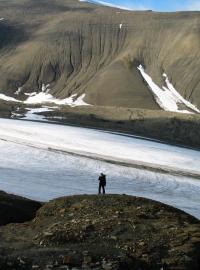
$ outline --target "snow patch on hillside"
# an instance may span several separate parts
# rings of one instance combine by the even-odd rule
[[[50,85],[51,84],[44,85],[46,84],[42,84],[42,92],[44,92],[48,93],[50,91],[50,87],[49,89]]]
[[[23,103],[30,104],[36,104],[49,103],[53,103],[59,105],[68,105],[72,107],[81,106],[91,106],[91,105],[84,102],[85,94],[83,94],[77,98],[77,94],[74,94],[67,98],[63,99],[58,99],[54,97],[50,94],[46,92],[39,92],[41,93],[34,94],[28,97],[28,99]]]
[[[8,96],[4,94],[0,94],[0,99],[6,101],[17,102],[21,102],[21,101],[14,98]]]
[[[24,93],[25,95],[30,97],[36,95],[37,93],[38,92],[33,92],[31,93]]]
[[[74,94],[67,98],[63,99],[58,99],[54,97],[50,94],[48,93],[50,89],[48,88],[48,84],[47,86],[43,85],[42,88],[42,92],[36,93],[37,92],[29,93],[25,93],[28,97],[24,102],[6,95],[4,94],[0,94],[0,100],[3,100],[13,102],[21,102],[25,104],[36,104],[53,103],[57,105],[67,105],[72,107],[81,106],[92,106],[92,105],[87,103],[84,101],[85,95],[85,94],[80,95],[82,96],[77,97],[77,94]],[[22,89],[21,88],[17,88],[19,89],[14,93],[17,95],[21,93]]]
[[[160,107],[166,111],[182,113],[190,113],[194,112],[196,113],[200,113],[200,110],[195,106],[191,103],[182,97],[170,82],[166,74],[164,72],[163,76],[165,79],[166,86],[159,87],[145,71],[141,64],[138,68],[142,76],[147,83],[149,87],[152,91],[156,99],[156,100]],[[181,105],[187,108],[188,108],[188,110],[184,110],[180,109]]]
[[[22,87],[19,87],[15,93],[13,94],[18,95],[22,92]]]
[[[113,4],[108,2],[97,0],[96,1],[90,0],[79,0],[79,2],[86,2],[98,5],[104,6],[108,6],[114,8],[116,8],[124,10],[133,11],[134,9],[126,7],[127,6],[122,6]],[[139,7],[138,9],[143,9]]]
[[[44,120],[46,121],[45,117],[43,115],[37,114],[39,113],[51,111],[52,111],[54,110],[48,107],[43,107],[41,108],[27,108],[28,111],[27,112],[25,115],[26,116],[22,119],[37,121],[44,121]]]

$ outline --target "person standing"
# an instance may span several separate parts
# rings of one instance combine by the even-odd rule
[[[106,179],[106,174],[105,176],[102,172],[99,177],[99,194],[101,194],[101,188],[103,192],[104,195],[105,193]]]

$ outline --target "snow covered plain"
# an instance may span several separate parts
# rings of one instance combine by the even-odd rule
[[[0,176],[0,189],[13,193],[44,201],[60,196],[73,194],[96,193],[98,184],[97,179],[100,172],[106,173],[108,177],[107,191],[110,193],[123,193],[151,198],[174,206],[184,210],[200,219],[200,182],[198,178],[200,174],[200,154],[198,151],[166,145],[154,142],[91,129],[24,121],[0,119]],[[162,167],[167,169],[171,174],[162,173],[157,171],[150,171],[142,169],[134,168],[134,164],[140,164],[141,165],[147,163],[151,167]],[[181,172],[185,170],[185,176],[176,175],[176,172]],[[190,172],[195,172],[197,179],[191,177]],[[123,167],[120,162],[124,163]]]

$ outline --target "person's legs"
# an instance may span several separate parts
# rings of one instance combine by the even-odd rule
[[[103,184],[102,188],[103,190],[103,194],[105,194],[105,186]]]
[[[101,194],[101,184],[99,182],[99,186],[98,193]]]

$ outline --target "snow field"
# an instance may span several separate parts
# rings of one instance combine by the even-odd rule
[[[41,123],[17,120],[4,119],[0,119],[0,138],[12,141],[39,147],[46,149],[49,147],[59,150],[97,158],[112,160],[114,162],[124,162],[128,164],[147,164],[153,167],[162,167],[167,169],[170,171],[175,170],[200,174],[200,155],[199,151],[183,148],[135,138],[110,133],[92,129],[75,127],[58,125],[54,125],[46,123]]]
[[[47,201],[54,198],[62,196],[78,194],[97,194],[98,188],[98,177],[101,172],[107,174],[107,183],[106,192],[116,194],[126,194],[150,198],[174,206],[200,218],[200,181],[185,177],[181,177],[135,169],[128,167],[111,164],[101,161],[60,153],[56,153],[47,149],[46,150],[4,141],[0,140],[0,146],[1,150],[0,157],[0,183],[1,189],[11,193],[17,194],[41,201]]]
[[[191,111],[196,113],[200,113],[200,110],[195,106],[191,103],[182,97],[170,82],[166,74],[164,72],[163,76],[165,79],[166,86],[164,86],[161,88],[155,83],[154,82],[150,76],[145,72],[145,71],[141,64],[138,68],[142,76],[147,83],[149,87],[153,93],[159,106],[166,111],[176,112],[183,113],[191,113]],[[181,104],[190,110],[185,110],[179,109],[179,107]]]

